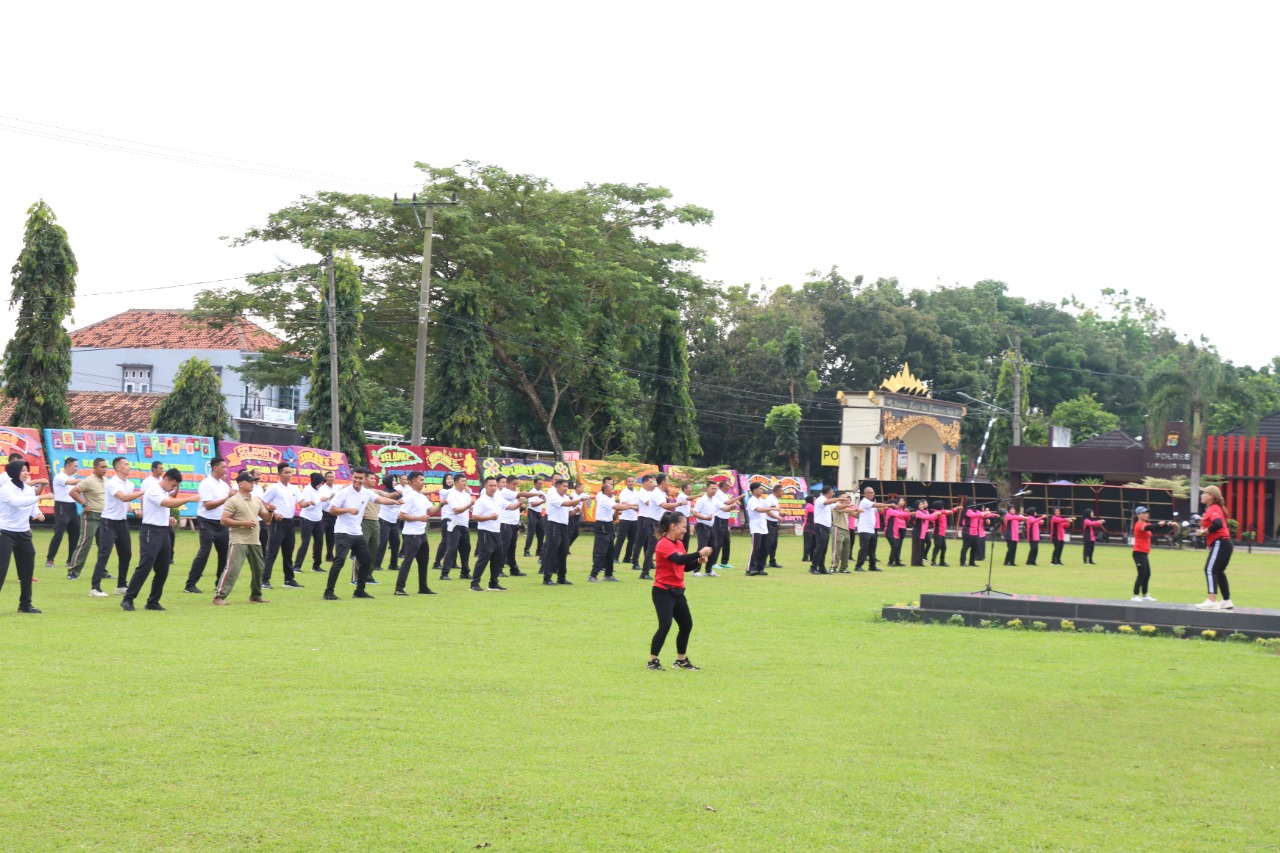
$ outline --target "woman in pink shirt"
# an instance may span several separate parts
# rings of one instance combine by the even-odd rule
[[[1026,566],[1035,566],[1038,553],[1039,540],[1044,519],[1036,507],[1029,507],[1026,513],[1026,535],[1029,546]]]
[[[1094,564],[1093,555],[1098,532],[1103,528],[1103,521],[1095,519],[1093,509],[1086,509],[1082,523],[1083,529],[1083,563],[1088,564]]]
[[[928,500],[921,499],[917,501],[915,510],[912,514],[912,548],[911,565],[923,567],[930,540],[931,531],[936,518],[936,513],[928,511]]]
[[[930,556],[930,564],[945,567],[949,565],[945,562],[946,552],[946,539],[949,511],[944,510],[944,503],[940,500],[933,502],[932,507],[935,513],[935,519],[932,537],[932,548]]]
[[[1060,507],[1053,507],[1053,516],[1049,519],[1051,540],[1053,547],[1051,565],[1065,565],[1062,561],[1062,552],[1066,539],[1067,531],[1075,517],[1063,517]]]
[[[995,513],[977,508],[971,508],[964,513],[963,524],[963,539],[960,558],[960,565],[966,565],[965,558],[968,551],[969,566],[977,566],[979,562],[985,559],[986,522],[997,517]]]
[[[1014,510],[1010,510],[1004,516],[1003,521],[1007,543],[1006,550],[1006,555],[1003,565],[1008,566],[1016,566],[1016,558],[1017,546],[1020,539],[1020,526],[1027,518]]]
[[[898,498],[895,504],[887,509],[885,513],[886,535],[890,544],[890,554],[887,566],[903,566],[901,559],[901,550],[906,526],[912,514],[910,510],[906,509],[906,498]]]

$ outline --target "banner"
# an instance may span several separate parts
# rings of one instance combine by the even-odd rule
[[[638,481],[644,474],[656,474],[660,470],[658,466],[642,463],[601,460],[579,460],[573,463],[579,489],[594,496],[600,491],[604,477],[613,477],[615,494],[621,491],[626,477],[633,476]],[[591,501],[583,512],[583,520],[587,522],[595,522],[595,504]]]
[[[481,461],[481,478],[492,476],[515,476],[526,475],[530,477],[541,477],[550,482],[556,476],[572,479],[571,463],[532,459],[484,457]]]
[[[228,480],[233,483],[237,475],[244,470],[250,470],[258,475],[264,487],[279,480],[277,466],[283,462],[294,468],[296,472],[293,482],[301,488],[308,484],[312,472],[326,473],[333,470],[337,484],[348,485],[351,479],[351,468],[344,453],[302,446],[284,446],[244,443],[224,440],[218,442],[219,453],[227,460]]]
[[[29,465],[31,480],[46,479],[52,484],[51,464],[46,460],[39,433],[36,429],[4,426],[0,428],[0,448],[7,463],[9,454],[16,452],[21,453]],[[51,516],[53,509],[53,500],[51,491],[47,489],[42,492],[39,504],[39,510],[47,516]],[[56,463],[59,467],[62,463],[61,456]]]
[[[45,430],[45,440],[58,465],[67,457],[74,456],[79,460],[78,478],[88,477],[92,471],[92,460],[96,457],[104,458],[109,466],[114,458],[122,456],[129,460],[131,467],[130,481],[136,488],[149,473],[153,462],[160,461],[166,469],[177,468],[183,475],[179,493],[192,494],[198,492],[199,484],[209,474],[209,460],[214,456],[214,442],[208,437],[167,434],[68,430]],[[181,508],[180,516],[190,518],[196,515],[196,503],[188,503]],[[135,513],[140,512],[140,502],[134,502],[132,508]]]
[[[781,485],[783,489],[779,502],[779,512],[783,523],[803,525],[805,518],[805,498],[808,492],[808,485],[805,478],[786,476],[776,477],[772,475],[739,475],[739,486],[742,493],[749,494],[751,486],[762,482],[770,493],[774,485]]]
[[[716,482],[721,492],[731,497],[735,497],[742,493],[738,472],[730,469],[718,469],[716,473],[706,474],[707,469],[696,469],[684,466],[665,465],[663,468],[675,487],[688,480],[694,482],[694,500],[701,496],[708,481]],[[745,517],[745,511],[735,511],[730,514],[729,524],[731,528],[744,525],[740,519]]]
[[[478,495],[480,491],[479,469],[476,450],[467,449],[414,445],[365,445],[369,469],[381,476],[388,474],[403,476],[412,471],[421,471],[424,475],[424,492],[434,494],[440,490],[445,474],[453,472],[463,472],[472,493]]]

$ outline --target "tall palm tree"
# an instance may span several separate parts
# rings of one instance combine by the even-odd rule
[[[1236,380],[1235,374],[1212,347],[1199,347],[1190,342],[1175,363],[1168,363],[1154,370],[1146,379],[1146,394],[1149,422],[1148,435],[1160,436],[1163,425],[1173,415],[1183,415],[1190,424],[1190,504],[1192,514],[1199,510],[1200,477],[1205,436],[1205,424],[1209,408],[1219,401],[1234,403],[1247,413],[1248,420],[1243,426],[1251,433],[1256,427],[1255,400],[1247,388]]]

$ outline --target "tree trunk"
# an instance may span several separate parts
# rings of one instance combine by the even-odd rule
[[[525,397],[535,418],[544,429],[557,460],[563,461],[563,449],[552,421],[552,414],[547,411],[537,391],[536,385],[530,381],[527,375],[510,357],[500,345],[495,342],[493,346],[494,355],[505,368],[509,376],[515,379],[518,391]],[[557,402],[559,394],[557,389]]]

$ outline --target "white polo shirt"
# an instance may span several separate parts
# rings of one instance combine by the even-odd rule
[[[722,491],[717,492],[717,503],[715,513],[715,518],[720,519],[727,520],[731,518],[731,512],[725,509],[725,505],[733,496],[728,496]]]
[[[502,525],[519,525],[519,507],[512,509],[506,508],[510,505],[517,502],[519,498],[517,492],[508,488],[504,488],[496,491],[496,496],[500,498],[501,506],[499,510],[499,523]]]
[[[471,512],[477,515],[497,514],[499,518],[477,522],[478,530],[494,533],[499,533],[501,528],[501,522],[500,518],[503,504],[499,493],[495,492],[494,496],[490,497],[486,494],[481,494]]]
[[[300,496],[299,488],[291,483],[287,485],[278,482],[270,485],[265,491],[264,502],[273,504],[275,508],[274,512],[286,520],[294,517],[297,511],[296,506]]]
[[[596,521],[604,523],[612,523],[614,516],[614,508],[617,502],[616,499],[601,492],[594,495]]]
[[[30,531],[30,521],[39,512],[38,507],[39,499],[31,485],[25,483],[20,490],[7,475],[0,475],[0,530],[18,533]]]
[[[352,486],[347,486],[338,491],[331,503],[331,508],[357,509],[356,513],[344,513],[336,516],[335,533],[359,536],[363,536],[362,522],[364,510],[373,496],[369,490],[362,488],[358,491]]]
[[[309,484],[302,489],[301,496],[301,500],[310,502],[310,505],[302,508],[299,512],[300,517],[310,522],[320,522],[323,517],[323,510],[320,500],[320,492],[314,487]]]
[[[160,481],[151,478],[151,483],[143,491],[141,524],[168,527],[170,517],[169,508],[163,506],[162,501],[169,496],[161,486]]]
[[[832,510],[834,503],[825,503],[826,496],[820,495],[814,499],[813,508],[814,508],[813,519],[814,524],[829,528],[832,526]]]
[[[763,498],[752,497],[747,501],[749,531],[753,534],[768,535],[768,521],[770,517],[766,514],[769,507]]]
[[[333,496],[339,487],[336,484],[331,486],[326,483],[317,488],[317,493],[320,499],[320,509],[322,517],[328,510]]]
[[[660,521],[665,511],[661,508],[661,503],[666,502],[667,497],[663,489],[656,487],[649,490],[641,488],[638,493],[640,507],[639,512],[642,517],[655,521]]]
[[[715,497],[709,497],[705,493],[694,503],[694,511],[700,515],[709,516],[714,516],[718,507],[718,503],[723,501],[718,491]],[[706,526],[713,526],[713,521],[700,519],[696,519],[697,523]]]
[[[59,472],[54,478],[52,488],[55,502],[62,503],[75,503],[69,493],[73,484],[69,484],[67,480],[72,480],[76,479],[73,475],[69,475],[63,472]]]
[[[639,495],[638,490],[631,489],[630,487],[626,487],[616,496],[616,503],[636,505],[639,501]],[[623,510],[619,520],[624,521],[635,521],[638,517],[638,510],[632,509],[627,510]]]
[[[470,521],[470,509],[459,512],[452,511],[467,506],[472,502],[472,496],[468,490],[459,491],[455,488],[450,488],[444,497],[447,507],[442,513],[450,530],[458,526],[467,527]]]
[[[122,480],[119,476],[113,473],[107,480],[105,486],[104,505],[101,518],[107,520],[124,520],[128,514],[129,502],[118,500],[116,496],[120,492],[128,493],[133,491],[131,484],[126,480]]]
[[[693,509],[693,503],[688,496],[682,492],[677,495],[676,500],[677,505],[675,510],[681,514],[687,519],[689,518]]]
[[[860,533],[874,533],[876,529],[876,511],[874,502],[863,497],[859,502],[858,505],[860,511],[857,517],[856,527],[856,531]]]
[[[198,517],[220,523],[223,512],[223,506],[221,505],[214,509],[206,509],[205,502],[211,502],[223,500],[229,496],[231,489],[230,484],[225,480],[218,480],[211,476],[207,476],[200,482],[197,490],[199,499],[197,509]]]
[[[546,516],[549,522],[567,525],[569,508],[564,506],[563,502],[569,498],[567,494],[562,496],[554,488],[547,493]]]
[[[408,515],[419,516],[427,515],[431,507],[431,501],[426,495],[409,488],[403,493],[404,505],[397,507],[397,511]],[[427,526],[426,521],[413,521],[405,520],[403,530],[404,535],[425,535]]]

